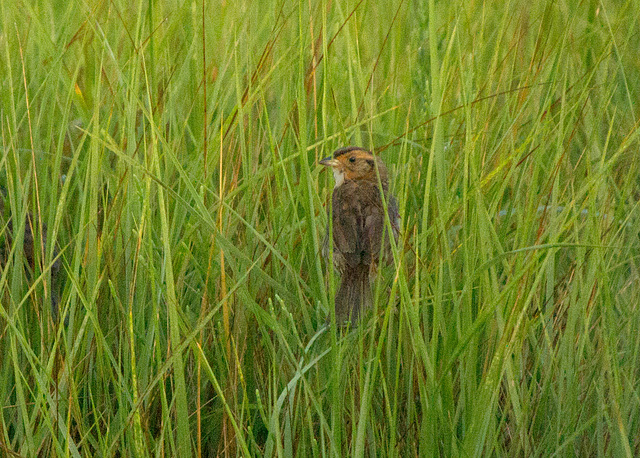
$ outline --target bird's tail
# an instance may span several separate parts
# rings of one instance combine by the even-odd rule
[[[369,272],[370,266],[367,264],[360,264],[354,268],[348,268],[343,272],[340,286],[336,294],[335,303],[336,322],[342,323],[350,320],[353,324],[358,319],[361,313],[373,304],[371,288],[369,280]]]

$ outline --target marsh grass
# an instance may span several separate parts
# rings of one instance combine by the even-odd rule
[[[1,239],[6,261],[0,276],[0,449],[23,456],[274,456],[519,456],[580,455],[637,456],[640,452],[640,344],[638,100],[640,93],[640,3],[622,2],[289,2],[113,2],[2,2],[0,8],[1,178],[6,193]],[[374,148],[386,162],[404,221],[393,264],[382,270],[375,289],[376,307],[353,329],[325,325],[339,278],[320,255],[332,182],[316,161],[347,143]],[[47,244],[41,244],[42,227],[34,227],[37,263],[28,267],[21,248],[28,210],[48,228]],[[60,319],[56,321],[46,303],[54,292],[59,295]],[[50,275],[56,255],[63,262],[59,279]],[[11,244],[7,243],[7,218],[14,220]]]

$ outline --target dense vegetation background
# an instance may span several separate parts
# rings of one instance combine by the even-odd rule
[[[24,1],[0,2],[0,180],[5,192],[0,238],[4,260],[0,280],[0,453],[24,456],[186,456],[193,455],[364,456],[495,456],[580,455],[638,456],[640,452],[639,114],[640,78],[640,2],[602,0],[541,2],[331,1]],[[319,254],[333,180],[316,161],[348,143],[373,148],[387,163],[404,224],[393,265],[383,269],[376,285],[376,307],[351,331],[325,325],[338,277]],[[22,241],[32,230],[35,242],[33,267],[25,259]],[[53,297],[59,308],[58,320],[49,305]]]

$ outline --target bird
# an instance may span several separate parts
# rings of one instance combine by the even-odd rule
[[[358,146],[348,146],[337,149],[332,155],[321,160],[319,164],[332,169],[335,185],[332,194],[332,222],[328,225],[323,245],[323,256],[328,259],[330,255],[330,240],[329,233],[331,228],[334,266],[341,276],[341,281],[335,296],[335,311],[336,321],[342,324],[348,322],[355,323],[365,310],[371,307],[373,302],[370,282],[377,274],[378,263],[381,256],[385,263],[390,263],[392,259],[389,234],[386,228],[383,198],[385,199],[393,237],[396,242],[399,234],[400,218],[396,199],[389,193],[388,172],[382,160],[370,151]]]

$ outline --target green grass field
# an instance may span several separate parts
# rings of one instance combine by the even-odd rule
[[[4,262],[0,277],[0,455],[7,456],[495,456],[640,456],[640,1],[477,2],[357,1],[99,1],[18,0],[0,3],[0,183],[6,192],[0,231]],[[339,277],[320,255],[333,179],[317,162],[338,147],[352,144],[374,149],[387,164],[402,216],[402,233],[391,265],[383,269],[375,286],[375,306],[354,329],[326,327]],[[22,248],[28,212],[34,213],[35,263],[30,267]],[[56,320],[49,302],[57,297],[60,318]]]

